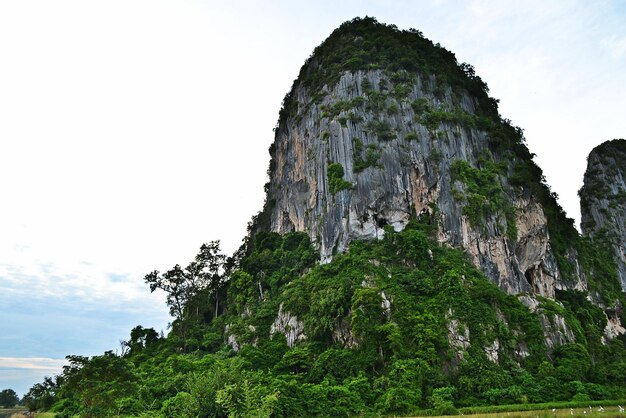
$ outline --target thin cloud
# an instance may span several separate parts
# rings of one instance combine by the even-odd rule
[[[83,263],[71,265],[60,265],[51,262],[45,263],[25,265],[19,264],[0,264],[0,291],[31,298],[43,298],[80,299],[82,303],[107,303],[113,305],[125,305],[145,300],[150,291],[141,278],[124,273],[102,271],[102,267]]]
[[[43,381],[44,378],[54,376],[60,374],[64,365],[67,364],[66,360],[41,357],[0,357],[0,381],[5,388],[10,388],[14,390],[22,397],[34,383]]]
[[[67,362],[65,359],[57,359],[37,357],[0,357],[0,369],[22,369],[46,371],[52,373],[58,373]]]

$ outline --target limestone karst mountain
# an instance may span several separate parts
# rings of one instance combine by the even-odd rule
[[[439,225],[437,241],[464,249],[479,268],[503,290],[510,294],[526,293],[553,299],[558,290],[591,290],[591,296],[599,305],[608,306],[614,303],[614,278],[604,276],[594,269],[594,257],[556,201],[526,146],[521,130],[499,115],[496,100],[489,97],[486,86],[469,65],[457,63],[453,54],[424,38],[416,31],[399,31],[366,18],[344,24],[316,49],[303,68],[285,100],[271,153],[266,207],[260,218],[266,221],[265,228],[280,233],[303,231],[307,233],[325,261],[344,251],[352,240],[380,238],[387,224],[398,232],[416,215],[426,212],[432,214]]]

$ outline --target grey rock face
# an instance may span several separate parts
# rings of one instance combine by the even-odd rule
[[[344,347],[350,348],[354,348],[358,346],[358,343],[353,333],[348,320],[345,318],[341,318],[337,326],[333,333],[332,337],[334,343],[339,344]]]
[[[465,352],[471,345],[469,328],[460,322],[458,319],[450,318],[447,323],[447,328],[448,332],[447,335],[449,345],[453,352],[455,364],[459,364],[464,358]],[[448,312],[448,317],[452,316],[452,312]]]
[[[404,74],[401,82],[381,70],[344,73],[335,87],[313,97],[306,87],[297,84],[293,93],[298,105],[297,115],[286,118],[276,130],[267,200],[271,230],[277,232],[306,231],[326,262],[337,252],[343,252],[353,239],[374,239],[383,237],[387,225],[398,231],[405,227],[412,215],[428,213],[439,222],[439,240],[450,245],[464,248],[478,267],[503,290],[511,294],[527,292],[553,298],[560,279],[547,230],[547,221],[541,205],[521,190],[509,185],[504,174],[493,178],[501,187],[504,202],[514,208],[508,217],[501,208],[484,215],[479,225],[473,224],[465,210],[470,192],[463,182],[453,178],[451,167],[458,161],[466,162],[474,169],[481,168],[486,160],[510,169],[510,161],[501,161],[490,151],[488,134],[474,123],[478,119],[475,99],[467,94],[437,87],[436,79]],[[330,172],[329,168],[338,164],[344,169],[342,178]],[[516,236],[507,233],[515,222]]]
[[[607,339],[610,340],[620,335],[626,334],[626,329],[621,323],[619,316],[615,310],[609,310],[604,312],[607,317],[607,324],[604,331],[603,342],[606,342]]]
[[[584,184],[579,193],[581,200],[581,228],[584,234],[588,235],[596,242],[603,244],[611,249],[616,262],[622,291],[626,291],[626,139],[617,139],[602,144],[593,149],[589,155],[587,169],[584,176]]]
[[[295,316],[283,310],[282,303],[279,308],[278,316],[270,327],[270,337],[277,333],[281,333],[285,335],[287,344],[291,349],[295,346],[297,342],[303,341],[307,338],[304,332],[304,324]]]
[[[521,303],[528,307],[531,312],[537,313],[542,326],[547,348],[550,351],[559,346],[567,343],[576,342],[575,337],[572,331],[562,315],[556,314],[548,314],[542,309],[539,301],[533,296],[524,295],[518,297]]]

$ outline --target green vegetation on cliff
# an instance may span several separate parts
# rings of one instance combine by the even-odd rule
[[[381,69],[391,72],[405,71],[409,73],[419,72],[427,77],[435,75],[439,86],[448,86],[456,90],[466,90],[480,101],[482,110],[488,115],[497,115],[497,102],[488,97],[486,84],[476,75],[472,67],[466,64],[458,65],[454,54],[427,39],[418,31],[414,29],[406,31],[398,30],[396,26],[382,24],[370,17],[365,17],[346,22],[333,32],[321,45],[316,48],[301,69],[297,82],[309,88],[316,98],[320,96],[323,86],[331,86],[337,83],[342,73],[346,71],[371,70]],[[289,116],[296,116],[299,105],[294,98],[292,90],[284,99],[280,115],[279,124],[286,121]],[[403,95],[402,85],[393,92],[397,95]]]
[[[462,406],[612,398],[624,396],[623,377],[626,372],[626,349],[619,338],[604,346],[601,342],[605,321],[602,311],[574,292],[558,296],[563,304],[552,302],[554,312],[565,316],[577,335],[576,343],[562,345],[549,353],[539,319],[514,297],[503,293],[471,265],[461,252],[435,243],[435,225],[425,218],[398,234],[388,229],[383,240],[371,242],[353,242],[348,252],[323,265],[316,264],[317,256],[305,233],[259,233],[242,248],[228,278],[212,294],[227,295],[216,317],[213,304],[200,303],[207,297],[202,288],[186,305],[184,314],[177,318],[167,339],[140,327],[134,329],[122,355],[106,354],[89,358],[73,356],[51,391],[58,416],[109,416],[116,413],[133,416],[278,416],[335,416],[405,414],[425,409],[449,413]],[[36,404],[38,394],[31,390],[31,404]]]
[[[473,226],[483,226],[484,220],[501,213],[505,215],[507,236],[514,241],[517,237],[517,232],[515,218],[515,211],[510,202],[505,196],[499,177],[505,174],[505,165],[496,163],[490,160],[481,161],[482,168],[474,168],[467,162],[463,160],[455,160],[450,167],[452,181],[458,181],[464,185],[465,191],[454,190],[458,199],[466,202],[463,211]]]
[[[579,193],[581,200],[581,206],[585,207],[590,205],[592,199],[606,199],[613,201],[617,204],[622,204],[626,203],[626,190],[611,190],[611,185],[602,180],[612,177],[622,176],[626,169],[623,164],[626,159],[626,140],[622,139],[615,139],[613,140],[604,142],[593,149],[592,153],[602,164],[602,166],[590,166],[587,175],[589,178],[589,182],[584,184]],[[592,229],[594,225],[589,225],[584,229]],[[602,175],[603,167],[606,171],[605,176]]]
[[[344,179],[344,169],[342,165],[338,163],[330,163],[327,170],[328,178],[328,184],[329,190],[331,194],[335,194],[342,190],[350,189],[352,186],[352,184]]]

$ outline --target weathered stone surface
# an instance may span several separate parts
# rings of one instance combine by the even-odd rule
[[[359,346],[353,334],[348,319],[351,315],[350,313],[346,318],[341,318],[338,323],[336,328],[333,332],[333,342],[340,344],[344,347],[349,348],[353,348]]]
[[[283,310],[283,306],[282,303],[279,307],[279,311],[277,317],[270,328],[270,337],[279,332],[285,335],[287,344],[290,348],[295,346],[297,342],[305,341],[306,337],[304,333],[304,324],[295,316]]]
[[[550,351],[559,346],[568,343],[575,342],[575,337],[572,331],[566,322],[563,316],[556,314],[546,314],[541,308],[540,303],[534,296],[519,296],[518,298],[524,305],[528,307],[531,312],[537,313],[543,328],[546,345],[549,351]]]
[[[507,219],[504,213],[496,213],[483,220],[483,225],[473,225],[463,212],[464,202],[455,196],[455,190],[462,190],[464,185],[452,181],[450,167],[456,160],[468,161],[474,168],[485,155],[497,159],[490,151],[486,131],[458,122],[440,122],[436,128],[424,126],[411,103],[420,99],[433,109],[455,110],[471,116],[476,113],[475,100],[466,93],[434,93],[435,78],[424,79],[414,75],[407,97],[399,98],[391,93],[392,82],[387,73],[377,70],[344,73],[335,87],[325,90],[323,99],[315,104],[308,89],[297,84],[293,93],[299,106],[298,116],[288,118],[277,128],[267,200],[271,229],[277,232],[306,231],[321,254],[323,263],[329,261],[335,253],[345,251],[351,240],[382,238],[387,224],[397,231],[405,227],[412,214],[429,213],[438,217],[440,241],[466,250],[475,265],[502,289],[511,294],[527,292],[553,298],[555,288],[569,286],[560,282],[559,272],[550,244],[546,217],[540,204],[519,190],[508,185],[505,177],[498,178],[508,201],[516,208],[515,221],[518,233],[516,238],[507,236]],[[352,186],[331,194],[327,167],[332,163],[340,163],[344,170],[344,179]],[[368,152],[377,155],[376,161],[366,168],[358,167]],[[380,98],[378,108],[372,104],[371,96]],[[387,128],[384,132],[376,131],[376,123]],[[355,100],[361,100],[361,104],[350,107]],[[585,285],[584,276],[577,279]]]
[[[448,319],[447,326],[448,333],[447,334],[449,345],[453,352],[454,358],[454,363],[458,365],[464,358],[465,351],[470,347],[470,335],[469,328],[460,322],[458,319],[452,318],[453,312],[449,311],[447,315]]]
[[[626,291],[626,139],[616,139],[602,144],[593,149],[589,155],[587,169],[585,173],[583,186],[579,193],[581,200],[581,230],[596,242],[608,246],[612,251],[616,262],[622,291]]]
[[[487,359],[494,363],[497,363],[499,359],[499,354],[500,344],[498,340],[496,339],[489,345],[483,348],[487,357]]]
[[[615,310],[608,310],[605,314],[607,317],[607,324],[604,330],[603,342],[606,342],[607,339],[610,340],[620,335],[626,334],[626,328],[622,325],[619,317],[619,313]]]
[[[518,229],[518,238],[515,253],[518,264],[533,292],[541,296],[554,298],[555,282],[559,280],[559,273],[556,261],[551,251],[547,229],[547,220],[540,205],[528,199],[524,200],[517,200],[517,215],[516,222]]]
[[[224,333],[226,337],[226,342],[235,352],[239,351],[240,347],[240,345],[236,337],[237,336],[230,332],[230,325],[227,324],[225,327]]]
[[[250,344],[256,347],[259,338],[255,338],[250,341],[250,340],[242,342],[239,340],[236,334],[232,332],[230,323],[225,326],[224,334],[226,337],[226,343],[236,352],[240,350],[242,346],[246,344]],[[248,331],[253,334],[256,332],[256,328],[252,325],[248,325]]]
[[[387,296],[384,291],[382,292],[381,293],[381,299],[382,299],[381,303],[381,307],[386,318],[389,320],[391,319],[391,301]]]

